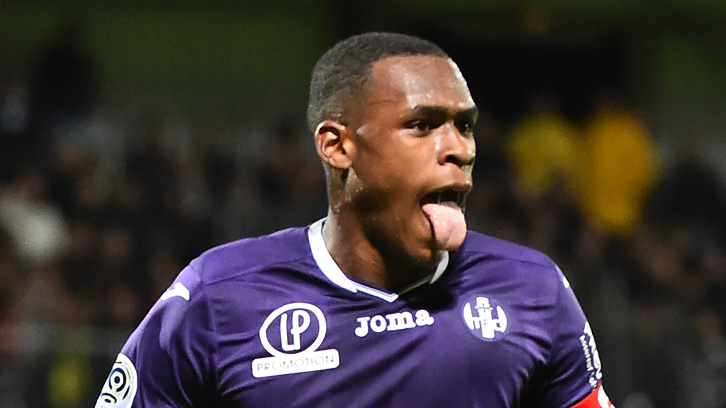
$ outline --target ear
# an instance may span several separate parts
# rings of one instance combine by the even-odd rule
[[[345,125],[339,122],[332,120],[325,120],[318,125],[315,134],[315,139],[316,149],[323,162],[333,168],[344,170],[348,169],[352,164],[352,156],[354,153],[354,144],[350,137],[350,129]]]

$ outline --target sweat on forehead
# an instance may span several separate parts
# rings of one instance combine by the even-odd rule
[[[314,67],[311,78],[307,119],[310,130],[314,132],[320,122],[327,119],[338,119],[341,115],[346,102],[351,96],[360,92],[368,79],[372,67],[375,62],[390,56],[407,55],[427,55],[450,58],[440,47],[425,39],[398,33],[372,32],[350,37],[336,44],[321,56]]]
[[[391,56],[374,63],[366,87],[366,104],[381,102],[380,99],[386,100],[391,98],[396,99],[396,95],[420,101],[423,95],[431,97],[435,94],[450,94],[457,99],[464,94],[468,97],[461,102],[465,105],[461,108],[467,108],[474,104],[469,93],[468,86],[456,64],[452,60],[434,56]],[[385,92],[374,95],[370,93],[371,88],[377,88],[381,85],[386,88]]]

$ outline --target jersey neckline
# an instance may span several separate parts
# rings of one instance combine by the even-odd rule
[[[442,251],[442,258],[433,274],[424,278],[397,292],[391,292],[364,284],[356,281],[348,277],[340,268],[330,254],[325,244],[322,234],[322,226],[327,218],[323,218],[310,225],[308,229],[308,240],[314,260],[321,271],[331,282],[340,287],[354,293],[361,292],[381,299],[390,303],[396,300],[399,296],[420,286],[427,283],[431,284],[435,282],[442,276],[448,265],[449,261],[449,253],[446,251]]]

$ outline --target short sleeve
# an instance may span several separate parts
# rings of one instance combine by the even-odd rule
[[[592,330],[580,305],[569,283],[558,267],[557,269],[561,283],[558,287],[552,325],[553,331],[553,345],[546,369],[546,378],[542,392],[541,406],[546,408],[579,407],[608,408],[612,405],[600,405],[598,393],[601,401],[604,394],[602,387],[602,367]],[[595,405],[582,405],[588,401],[595,401]]]
[[[186,266],[168,290],[163,294],[129,338],[118,356],[104,385],[95,408],[134,408],[195,407],[211,405],[210,401],[215,384],[214,370],[216,366],[213,325],[207,299],[198,275],[190,266]]]

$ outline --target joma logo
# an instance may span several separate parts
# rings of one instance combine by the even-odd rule
[[[360,324],[355,330],[355,334],[359,337],[364,337],[372,331],[376,333],[381,333],[385,331],[394,331],[413,328],[421,326],[426,326],[434,324],[434,318],[425,310],[418,310],[414,316],[408,311],[397,313],[388,314],[384,316],[380,315],[361,317],[356,320]]]

